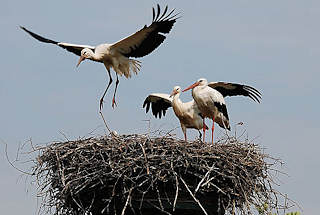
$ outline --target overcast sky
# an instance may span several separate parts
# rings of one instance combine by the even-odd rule
[[[281,177],[280,190],[299,203],[304,210],[303,214],[316,214],[320,211],[319,198],[320,189],[318,185],[320,174],[319,139],[317,135],[319,131],[319,106],[320,30],[319,26],[320,14],[320,2],[311,0],[301,1],[296,0],[240,1],[211,1],[158,1],[162,6],[169,4],[169,8],[175,8],[182,14],[163,44],[151,54],[141,59],[142,63],[141,72],[129,80],[121,77],[117,96],[118,106],[114,111],[111,107],[113,85],[107,96],[103,112],[111,128],[121,134],[144,133],[148,131],[148,124],[142,120],[151,119],[151,129],[161,129],[168,130],[178,127],[179,123],[171,109],[163,120],[154,119],[150,113],[146,115],[142,107],[143,100],[151,92],[170,93],[175,85],[187,87],[199,78],[204,77],[211,81],[224,81],[248,84],[260,90],[264,96],[261,104],[257,104],[246,98],[226,98],[232,126],[241,121],[248,133],[249,138],[266,149],[267,153],[282,160],[285,164],[281,170],[288,173],[289,177]],[[0,208],[1,214],[35,214],[37,209],[36,189],[23,179],[6,161],[3,143],[8,143],[9,157],[14,160],[18,146],[31,138],[34,144],[43,144],[58,140],[64,140],[62,133],[70,139],[86,136],[93,130],[95,135],[103,135],[105,131],[102,121],[98,113],[99,99],[108,82],[108,77],[103,64],[86,61],[76,68],[77,56],[53,45],[41,43],[30,37],[17,26],[22,25],[35,32],[54,40],[81,44],[96,45],[102,43],[112,43],[131,34],[146,24],[150,24],[152,17],[151,9],[157,2],[148,0],[116,1],[59,1],[32,1],[2,0],[0,10],[1,39],[0,100],[0,172]],[[191,100],[190,91],[182,95],[183,102]],[[183,137],[181,129],[177,128],[174,132],[179,138]],[[197,134],[196,130],[187,132],[193,139]],[[18,164],[23,169],[31,164]],[[219,127],[216,135],[223,133]]]

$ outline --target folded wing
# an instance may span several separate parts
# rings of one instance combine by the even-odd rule
[[[150,26],[145,26],[140,30],[130,36],[119,41],[113,44],[110,48],[119,52],[127,57],[142,57],[149,54],[159,46],[166,38],[163,34],[168,34],[176,21],[178,14],[173,14],[175,9],[168,13],[168,6],[166,6],[163,13],[161,15],[160,7],[157,3],[157,15],[153,7],[153,18],[152,22]]]
[[[162,115],[165,116],[166,112],[166,110],[170,107],[172,107],[171,102],[172,104],[172,98],[170,98],[170,95],[166,94],[157,93],[153,94],[150,94],[145,100],[143,104],[143,108],[146,108],[146,114],[149,110],[151,105],[152,112],[153,114],[157,119],[158,115],[160,119]]]
[[[223,96],[223,97],[230,96],[236,96],[240,95],[249,97],[253,100],[259,103],[260,103],[261,97],[261,93],[257,90],[254,88],[250,86],[233,83],[221,82],[212,82],[208,83],[208,86],[220,92]]]

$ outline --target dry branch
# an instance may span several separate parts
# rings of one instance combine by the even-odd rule
[[[142,214],[151,208],[156,208],[166,214],[177,214],[185,205],[199,211],[199,214],[223,214],[225,210],[232,212],[234,205],[240,213],[247,214],[256,205],[268,204],[271,208],[277,206],[277,202],[273,195],[278,195],[271,186],[272,182],[269,171],[276,160],[263,153],[259,146],[231,137],[227,137],[214,145],[197,141],[187,143],[170,137],[161,137],[153,138],[143,135],[124,135],[115,137],[94,137],[81,140],[52,143],[44,147],[38,147],[36,151],[41,152],[33,170],[39,185],[39,194],[43,197],[45,206],[53,208],[57,214],[114,214]],[[220,211],[219,213],[209,212],[213,210]]]

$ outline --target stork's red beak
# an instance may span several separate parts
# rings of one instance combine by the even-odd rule
[[[183,92],[187,91],[188,90],[192,89],[200,84],[198,83],[200,82],[197,82],[193,84],[187,88],[182,91]]]
[[[85,57],[84,56],[80,56],[80,58],[76,66],[77,68],[84,59],[85,61]]]

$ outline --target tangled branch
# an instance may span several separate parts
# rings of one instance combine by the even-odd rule
[[[252,206],[266,204],[271,208],[279,207],[276,196],[280,195],[271,187],[273,183],[270,174],[270,170],[277,161],[262,152],[259,146],[252,144],[247,141],[240,141],[233,137],[226,137],[214,145],[197,141],[187,143],[170,137],[157,137],[153,138],[143,135],[123,135],[115,137],[94,137],[82,140],[52,143],[47,146],[35,148],[40,154],[33,169],[39,183],[39,194],[43,199],[44,206],[55,209],[56,214],[108,214],[142,214],[145,209],[156,208],[166,214],[174,214],[183,207],[189,207],[203,214],[213,210],[218,211],[223,215],[225,210],[231,212],[237,209],[242,214],[246,214],[252,210]]]

